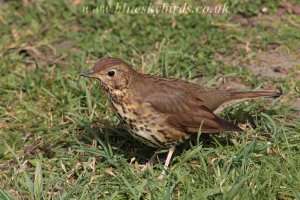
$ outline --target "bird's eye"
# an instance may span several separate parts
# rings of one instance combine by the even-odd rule
[[[108,74],[108,76],[113,77],[115,75],[115,71],[109,71]]]

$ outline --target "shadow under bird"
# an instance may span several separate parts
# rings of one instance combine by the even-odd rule
[[[200,128],[202,133],[211,133],[225,131],[243,131],[239,127],[219,117],[215,114],[220,108],[229,103],[237,100],[264,97],[278,97],[282,94],[272,91],[253,91],[241,92],[229,90],[221,90],[208,88],[182,80],[167,78],[139,73],[133,69],[130,65],[120,59],[111,57],[107,57],[100,60],[89,70],[82,72],[81,76],[97,79],[105,90],[107,97],[114,112],[133,136],[138,140],[150,146],[160,148],[170,148],[165,162],[163,174],[159,178],[163,178],[170,161],[176,145],[180,144],[194,134],[197,134]]]

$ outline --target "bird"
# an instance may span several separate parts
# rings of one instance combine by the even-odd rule
[[[140,73],[134,69],[134,67],[121,59],[113,57],[104,57],[97,62],[88,70],[81,72],[80,76],[91,78],[98,80],[105,93],[113,111],[131,134],[135,138],[146,145],[160,149],[168,149],[168,153],[164,165],[163,171],[159,178],[162,179],[165,175],[176,146],[180,144],[199,132],[203,133],[230,132],[239,132],[244,131],[236,125],[220,117],[216,114],[220,108],[235,101],[263,97],[279,97],[282,93],[275,91],[244,91],[224,90],[209,88],[183,80]]]

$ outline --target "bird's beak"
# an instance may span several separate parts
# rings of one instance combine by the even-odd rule
[[[80,76],[89,77],[94,77],[92,75],[94,74],[94,70],[84,70],[86,71],[82,71],[80,74]]]

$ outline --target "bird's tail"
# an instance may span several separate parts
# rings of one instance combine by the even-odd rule
[[[214,109],[214,113],[219,113],[226,108],[232,105],[240,102],[245,100],[252,99],[260,98],[265,97],[270,97],[274,98],[279,97],[283,94],[282,93],[274,91],[257,91],[239,92],[234,91],[228,94],[228,100],[223,103],[215,110]]]
[[[273,91],[252,91],[248,92],[233,92],[229,94],[231,100],[240,99],[248,99],[264,97],[271,97],[275,98],[281,96],[281,93]]]

